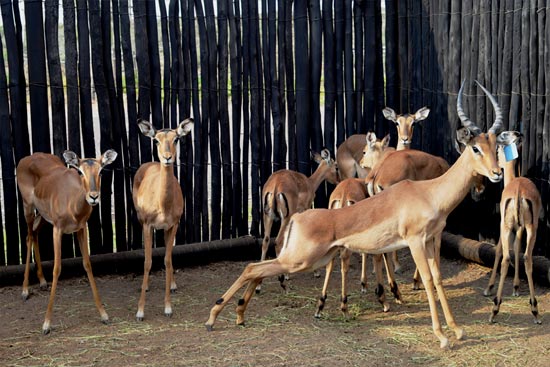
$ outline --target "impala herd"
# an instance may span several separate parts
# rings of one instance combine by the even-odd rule
[[[340,254],[342,279],[341,310],[347,316],[347,273],[352,252],[361,253],[363,259],[361,277],[362,292],[366,292],[366,255],[372,254],[377,282],[375,292],[385,312],[390,308],[384,294],[382,263],[386,267],[389,286],[399,304],[402,300],[394,274],[400,267],[396,251],[408,247],[417,268],[414,278],[415,290],[421,280],[427,294],[433,329],[442,349],[449,345],[449,340],[442,330],[436,304],[439,299],[445,320],[457,339],[462,339],[465,333],[455,320],[442,284],[440,269],[441,236],[449,213],[471,192],[474,199],[483,189],[484,177],[495,183],[504,179],[504,189],[500,203],[501,225],[493,270],[484,295],[491,295],[500,261],[501,275],[490,321],[494,322],[501,303],[504,280],[510,260],[511,242],[515,253],[514,295],[518,295],[520,243],[525,231],[527,246],[524,258],[530,294],[530,304],[535,323],[540,323],[532,276],[532,253],[542,204],[539,192],[530,180],[515,175],[515,156],[508,158],[504,150],[521,145],[522,134],[514,131],[502,131],[503,116],[496,99],[478,83],[493,105],[495,120],[486,133],[467,117],[462,108],[463,83],[458,94],[456,110],[463,126],[456,131],[455,147],[461,155],[451,167],[443,158],[410,148],[415,125],[428,117],[430,110],[424,106],[414,114],[398,115],[390,108],[383,109],[384,116],[395,124],[398,138],[397,149],[389,148],[390,136],[378,139],[374,133],[352,135],[338,147],[335,162],[326,149],[311,156],[319,166],[310,177],[291,170],[280,170],[272,174],[263,187],[262,194],[264,233],[260,262],[249,264],[233,284],[216,302],[205,325],[211,331],[220,312],[240,289],[246,286],[237,308],[237,324],[244,324],[244,313],[253,295],[259,292],[261,282],[265,277],[278,276],[284,289],[285,275],[326,267],[325,280],[315,316],[319,318],[327,297],[327,289],[336,254]],[[27,300],[31,253],[33,249],[41,288],[47,288],[40,261],[37,233],[45,220],[53,225],[54,265],[50,297],[42,329],[45,334],[50,332],[54,299],[61,267],[61,238],[64,233],[76,233],[96,306],[104,323],[109,319],[101,302],[91,268],[88,247],[87,220],[100,199],[101,170],[116,159],[117,152],[108,149],[100,158],[80,158],[69,150],[63,154],[65,164],[55,155],[39,153],[23,158],[17,166],[17,179],[28,229],[26,261],[22,297]],[[176,288],[171,257],[176,233],[184,207],[183,195],[174,171],[177,141],[193,129],[193,119],[186,119],[175,129],[156,130],[148,121],[137,121],[141,132],[155,141],[159,162],[144,163],[134,176],[133,199],[138,219],[143,228],[145,253],[144,272],[136,319],[142,322],[151,263],[153,230],[164,230],[166,279],[164,310],[166,316],[172,316],[171,294]],[[328,209],[311,209],[315,193],[324,180],[337,185],[330,197]],[[274,220],[282,222],[275,240],[276,259],[265,260]]]

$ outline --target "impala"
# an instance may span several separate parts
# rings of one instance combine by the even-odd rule
[[[93,207],[100,202],[100,173],[102,169],[116,159],[117,153],[113,150],[107,150],[99,159],[87,158],[80,159],[73,151],[64,151],[63,156],[69,168],[57,156],[43,153],[35,153],[22,159],[19,163],[16,170],[18,187],[23,201],[24,214],[27,225],[28,232],[26,240],[27,251],[22,296],[26,300],[29,296],[29,278],[31,249],[34,249],[34,254],[37,267],[37,275],[42,289],[48,287],[43,275],[40,257],[38,239],[38,232],[42,224],[46,221],[53,225],[54,262],[52,285],[44,323],[42,329],[44,334],[48,334],[51,330],[51,320],[55,295],[61,268],[61,247],[62,235],[76,232],[79,245],[82,256],[83,265],[88,277],[96,306],[104,323],[108,322],[108,316],[102,304],[93,275],[89,255],[88,244],[87,221],[91,214]]]
[[[528,179],[524,177],[516,177],[516,158],[507,160],[504,153],[504,148],[498,147],[498,161],[504,173],[504,185],[500,205],[501,220],[500,227],[500,240],[496,247],[494,264],[488,285],[484,292],[484,296],[490,296],[494,287],[499,260],[502,258],[499,284],[490,320],[492,323],[499,311],[504,283],[510,261],[510,254],[512,235],[514,235],[513,248],[515,256],[515,272],[513,284],[513,295],[518,296],[519,282],[519,262],[521,242],[525,230],[527,243],[524,256],[525,270],[529,286],[531,311],[534,317],[534,323],[538,324],[542,323],[538,318],[538,307],[534,289],[532,271],[533,263],[532,254],[535,243],[539,217],[542,206],[540,193],[534,184]],[[502,132],[497,139],[501,145],[516,144],[518,147],[521,143],[521,134],[517,132]]]
[[[340,182],[336,187],[332,193],[329,200],[329,209],[337,209],[346,206],[352,205],[368,197],[368,194],[363,179],[359,178],[349,178]],[[377,140],[375,133],[369,132],[366,136],[367,144],[364,149],[364,155],[360,162],[363,167],[371,168],[387,154],[395,150],[388,147],[390,138],[389,134],[381,140]],[[349,270],[349,263],[351,252],[345,249],[340,250],[341,268],[341,310],[347,317],[347,274]],[[315,317],[319,318],[324,307],[327,296],[328,285],[331,275],[334,263],[334,259],[326,265],[325,279],[321,296],[319,297],[318,306]],[[362,254],[361,283],[362,287],[361,292],[366,293],[366,254]],[[379,300],[383,305],[385,311],[389,310],[389,304],[386,303],[384,294],[379,292],[380,285],[377,288],[377,294],[381,293]],[[375,267],[381,266],[382,256],[375,255],[381,259],[374,258]],[[401,298],[397,288],[390,283],[392,291],[396,290],[395,296],[399,301]],[[378,284],[382,283],[382,271],[376,272],[377,276]],[[393,268],[389,268],[387,273],[393,275]]]
[[[263,278],[280,274],[310,271],[327,264],[341,248],[345,248],[356,252],[379,254],[406,247],[410,248],[414,260],[420,272],[427,296],[431,315],[433,330],[443,349],[450,344],[442,330],[436,306],[435,286],[448,326],[454,331],[457,339],[462,339],[464,332],[455,321],[442,284],[439,262],[441,236],[448,215],[462,200],[468,192],[475,175],[484,175],[494,182],[502,180],[502,172],[496,161],[496,134],[502,125],[502,113],[495,100],[495,121],[487,133],[476,134],[471,127],[475,124],[469,120],[461,130],[471,130],[462,136],[458,143],[466,145],[464,151],[452,167],[440,177],[425,181],[403,181],[375,196],[364,200],[354,205],[335,210],[325,209],[313,209],[293,216],[285,232],[283,245],[280,254],[276,259],[249,264],[238,278],[211,309],[209,318],[204,326],[211,331],[218,315],[239,289],[246,285],[244,294],[237,307],[237,324],[244,324],[244,313],[257,285]]]
[[[364,178],[369,174],[369,169],[361,165],[362,153],[367,135],[361,134],[356,134],[349,137],[338,147],[336,157],[341,180],[355,177]],[[414,127],[416,123],[427,118],[429,113],[429,109],[425,107],[420,108],[415,114],[411,114],[397,115],[393,109],[386,107],[383,111],[384,116],[389,120],[394,122],[397,129],[398,139],[397,150],[408,149],[410,145],[413,134]]]
[[[145,253],[144,274],[136,319],[141,322],[144,317],[144,312],[146,293],[148,289],[148,280],[152,262],[152,242],[153,230],[164,230],[166,279],[164,303],[164,314],[168,317],[172,316],[171,295],[177,288],[173,273],[172,258],[172,252],[179,223],[184,207],[183,195],[178,181],[174,174],[174,164],[177,153],[176,146],[179,139],[190,133],[193,127],[193,119],[186,119],[178,125],[177,129],[168,129],[156,130],[150,122],[143,120],[138,121],[139,128],[144,135],[149,137],[155,142],[160,162],[149,162],[141,165],[134,177],[133,192],[133,200],[138,219],[143,228],[144,246]]]

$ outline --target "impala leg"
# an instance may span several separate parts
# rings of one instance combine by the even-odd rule
[[[514,250],[514,263],[515,269],[514,269],[513,292],[513,296],[519,296],[519,287],[520,283],[519,274],[519,265],[520,261],[519,257],[522,237],[523,237],[523,232],[524,228],[520,226],[516,233],[513,246]]]
[[[532,253],[534,246],[536,237],[537,225],[526,225],[527,243],[524,260],[525,265],[525,269],[528,281],[530,294],[530,299],[531,311],[534,317],[534,324],[541,324],[541,321],[538,317],[538,305],[537,300],[535,296],[535,291],[534,287],[532,271],[533,265]]]
[[[349,317],[347,304],[348,300],[347,287],[347,275],[349,270],[350,264],[350,260],[352,252],[344,248],[340,253],[341,263],[341,304],[340,308],[343,314],[347,319],[348,315]]]
[[[321,296],[319,298],[317,305],[317,310],[314,316],[314,317],[319,318],[321,317],[321,313],[324,308],[326,299],[327,299],[327,291],[329,282],[333,268],[335,259],[333,258],[326,266],[325,278]]]
[[[237,316],[236,324],[239,325],[244,326],[245,324],[244,314],[247,307],[260,280],[261,279],[252,279],[248,284],[242,298],[238,302],[236,310]]]
[[[437,308],[434,290],[434,284],[427,258],[424,241],[416,239],[409,242],[411,253],[416,265],[422,279],[425,290],[427,294],[432,322],[432,326],[434,333],[439,340],[441,348],[446,348],[449,344],[448,338],[443,333],[437,312]]]
[[[367,254],[363,253],[364,254],[361,254],[362,261],[361,270],[361,293],[366,293],[367,291]]]
[[[77,231],[77,237],[82,256],[83,265],[88,277],[94,300],[96,307],[100,314],[103,323],[107,323],[109,319],[108,315],[105,310],[101,301],[95,280],[93,274],[90,259],[88,248],[88,238],[87,229],[86,227]]]
[[[381,254],[373,255],[373,260],[375,267],[375,272],[377,281],[377,285],[375,289],[375,293],[377,297],[379,302],[383,307],[383,312],[389,312],[390,306],[386,299],[385,294],[385,290],[383,285],[382,262],[383,258]]]
[[[433,245],[434,243],[433,256],[430,257],[428,252],[428,262],[433,279],[434,284],[436,289],[447,324],[454,332],[458,340],[460,340],[464,337],[464,333],[463,329],[459,327],[455,320],[448,302],[448,300],[442,283],[440,269],[440,251],[441,235],[439,235],[434,238]]]
[[[23,285],[22,286],[22,291],[21,296],[23,300],[27,300],[29,296],[29,291],[28,287],[29,281],[30,265],[30,261],[33,244],[32,224],[28,226],[28,232],[26,240],[26,244],[27,248],[25,268]]]
[[[402,268],[398,258],[398,254],[397,251],[393,251],[391,254],[391,258],[394,266],[394,272],[396,273],[400,273]]]
[[[217,300],[215,305],[211,309],[209,318],[205,324],[208,331],[211,331],[218,315],[238,290],[242,288],[247,283],[251,281],[256,282],[260,282],[264,277],[279,275],[288,270],[287,268],[282,266],[278,259],[274,259],[258,263],[250,264],[245,268],[243,272],[228,290]],[[240,317],[240,322],[244,322],[244,307]],[[250,298],[253,296],[250,293]]]
[[[273,221],[272,217],[266,214],[265,213],[263,217],[264,223],[264,237],[262,242],[261,257],[260,261],[264,261],[269,247],[270,237]],[[261,281],[256,287],[256,293],[260,293],[261,291]]]
[[[492,293],[496,279],[496,278],[498,267],[502,257],[502,247],[501,238],[495,248],[495,258],[490,278],[489,282],[486,289],[483,291],[484,296],[490,296]]]
[[[261,257],[260,261],[264,261],[265,260],[269,245],[270,240],[270,236],[273,223],[273,221],[272,217],[266,214],[265,213],[263,217],[264,223],[264,237],[262,242]]]
[[[138,304],[138,310],[136,314],[136,319],[139,321],[143,321],[144,315],[144,310],[146,295],[146,291],[148,290],[148,286],[149,274],[151,269],[152,261],[152,227],[149,225],[143,224],[144,248],[145,255],[144,268],[144,273],[141,290],[140,298]]]
[[[510,261],[510,248],[511,232],[505,228],[501,222],[501,231],[502,255],[503,253],[501,264],[499,285],[498,287],[497,294],[493,301],[494,303],[493,309],[490,318],[490,322],[495,322],[494,318],[498,314],[500,306],[502,302],[502,295],[504,284]]]
[[[165,259],[164,259],[166,271],[166,277],[165,296],[164,300],[165,306],[164,312],[167,317],[172,317],[171,292],[176,290],[177,287],[175,282],[172,261],[172,253],[175,241],[175,237],[177,232],[177,225],[175,225],[169,229],[165,231]]]
[[[390,286],[391,291],[395,298],[397,304],[402,304],[402,297],[397,284],[395,277],[395,275],[392,261],[388,261],[387,254],[384,254],[383,258],[387,273],[387,277],[388,283]],[[395,253],[397,252],[394,252],[391,254]]]
[[[43,274],[43,272],[39,248],[38,237],[38,231],[37,229],[33,231],[33,234],[32,241],[35,262],[37,267],[37,276],[39,280],[40,288],[42,290],[46,290],[47,288],[47,283]]]
[[[62,233],[60,229],[54,226],[53,230],[54,254],[54,260],[53,277],[49,300],[46,313],[45,318],[42,329],[44,334],[48,334],[51,330],[50,326],[53,307],[58,280],[61,270],[61,245]]]

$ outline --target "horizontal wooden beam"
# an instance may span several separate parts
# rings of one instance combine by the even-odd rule
[[[173,248],[173,262],[174,268],[202,265],[218,261],[239,261],[260,259],[260,244],[253,236],[244,236],[238,238],[191,244],[178,245]],[[95,255],[91,256],[92,267],[94,275],[134,273],[143,273],[144,259],[144,250],[139,250]],[[14,265],[0,268],[0,286],[22,284],[25,265]],[[77,276],[86,276],[82,263],[82,258],[62,259],[62,270],[60,278],[67,278]],[[158,270],[162,268],[164,263],[164,247],[153,248],[152,253],[153,257],[152,270]],[[44,274],[47,280],[51,281],[52,277],[53,261],[42,261]],[[37,282],[34,262],[31,266],[31,284]]]
[[[449,257],[460,257],[486,266],[492,268],[495,257],[495,245],[488,243],[481,242],[465,238],[461,236],[452,234],[447,232],[443,232],[441,251],[442,255]],[[550,260],[542,256],[533,256],[533,276],[535,283],[545,286],[550,286]],[[514,254],[512,251],[511,256],[511,265],[508,273],[513,275],[514,269]],[[525,273],[523,259],[520,262],[520,277],[525,278]],[[519,255],[523,258],[523,252]]]

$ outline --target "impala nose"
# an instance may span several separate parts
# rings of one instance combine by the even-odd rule
[[[492,174],[491,177],[489,177],[492,182],[497,183],[495,182],[500,182],[502,179],[502,170],[498,169],[500,170],[494,170],[490,173]]]
[[[88,203],[93,206],[99,203],[99,196],[100,196],[99,192],[94,191],[90,191],[88,195]]]

